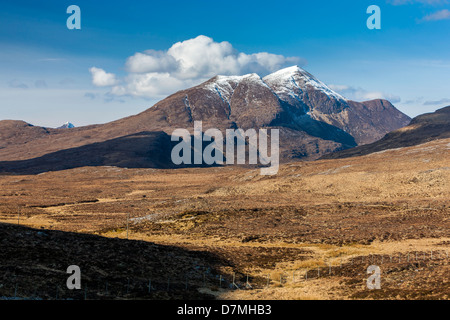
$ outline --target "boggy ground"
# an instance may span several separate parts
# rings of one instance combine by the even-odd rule
[[[177,249],[173,255],[181,261],[187,252],[202,252],[202,260],[195,265],[213,269],[215,275],[204,283],[200,281],[187,287],[195,288],[175,297],[234,299],[447,299],[450,293],[448,255],[450,242],[450,139],[444,139],[417,146],[381,152],[358,158],[291,163],[281,166],[278,175],[269,177],[260,176],[258,169],[235,167],[172,170],[128,169],[109,167],[88,167],[29,176],[6,175],[0,176],[0,222],[44,229],[95,235],[95,241],[105,241],[109,238],[126,239],[128,226],[128,238],[145,245],[150,243]],[[33,264],[40,255],[36,253],[19,261],[13,250],[5,250],[5,240],[2,245],[2,265],[20,263]],[[367,267],[372,264],[380,266],[382,290],[367,290]],[[249,277],[250,290],[232,290],[228,289],[234,273],[241,289]],[[173,264],[164,267],[174,274],[182,272]],[[107,270],[112,278],[122,273],[113,267]],[[30,252],[35,250],[33,244],[22,239]],[[222,289],[216,277],[221,276],[225,279]],[[195,268],[194,264],[187,263],[183,270]],[[80,246],[79,254],[90,249]],[[148,253],[157,258],[161,253]],[[145,277],[155,272],[149,269]],[[124,247],[128,240],[120,240]],[[89,259],[96,259],[91,253]]]

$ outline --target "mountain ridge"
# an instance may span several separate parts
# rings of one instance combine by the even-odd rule
[[[386,150],[404,147],[409,147],[425,143],[436,140],[450,138],[450,106],[447,106],[432,113],[428,113],[420,115],[411,120],[409,125],[388,133],[381,139],[371,144],[363,145],[352,149],[344,150],[335,153],[322,156],[321,159],[332,159],[345,158],[365,155]]]
[[[164,132],[169,135],[178,127],[193,131],[193,121],[202,121],[204,130],[215,128],[221,130],[241,128],[246,129],[255,128],[280,129],[280,161],[286,162],[298,159],[307,160],[314,160],[325,154],[376,141],[387,133],[408,124],[410,119],[385,100],[374,100],[360,103],[345,99],[303,69],[295,66],[280,70],[263,78],[256,74],[250,74],[242,76],[216,76],[197,86],[176,92],[140,113],[104,124],[73,128],[69,130],[50,129],[30,126],[26,131],[30,133],[21,139],[14,138],[22,135],[20,128],[6,140],[0,141],[0,161],[28,160],[65,149],[71,149],[115,139],[143,132]],[[3,130],[0,121],[0,135]],[[30,131],[36,131],[35,137]]]

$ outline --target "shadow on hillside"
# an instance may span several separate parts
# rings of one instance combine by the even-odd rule
[[[308,114],[283,102],[282,104],[284,111],[280,113],[277,118],[270,124],[274,126],[282,126],[296,130],[303,131],[312,136],[325,140],[333,141],[341,144],[346,149],[356,147],[357,144],[353,136],[339,128],[330,124],[314,119]],[[309,109],[305,104],[305,110]]]
[[[2,237],[0,244],[0,299],[14,297],[46,299],[113,299],[117,298],[130,299],[210,299],[214,297],[197,292],[199,287],[212,287],[217,284],[218,268],[225,265],[233,267],[230,263],[209,252],[188,250],[180,247],[162,245],[146,242],[102,237],[93,235],[34,229],[26,227],[0,223],[0,233]],[[82,290],[69,290],[66,285],[67,280],[71,275],[66,272],[70,265],[80,266]]]
[[[143,132],[114,139],[59,151],[48,154],[32,159],[12,161],[0,161],[0,173],[33,174],[37,174],[50,171],[57,171],[87,166],[113,166],[125,168],[157,168],[162,169],[179,168],[188,167],[185,165],[176,166],[172,163],[171,156],[172,148],[179,142],[172,142],[171,137],[164,132]],[[201,167],[207,165],[191,165],[190,167]]]

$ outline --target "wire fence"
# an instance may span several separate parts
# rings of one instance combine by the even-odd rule
[[[367,256],[341,257],[333,259],[333,264],[323,265],[295,270],[271,272],[266,275],[260,273],[256,275],[241,273],[219,274],[206,267],[187,271],[175,277],[169,277],[159,276],[155,277],[99,278],[86,280],[81,277],[82,285],[81,290],[69,290],[64,281],[54,284],[48,282],[44,285],[31,286],[29,282],[25,283],[16,279],[8,285],[0,284],[0,300],[91,300],[114,299],[156,299],[175,298],[188,299],[197,296],[200,289],[207,289],[213,292],[223,290],[249,290],[298,285],[299,283],[334,277],[357,278],[362,281],[366,280],[368,276],[366,272],[368,266],[375,265],[382,267],[383,280],[387,280],[392,271],[409,269],[417,271],[422,268],[439,268],[449,264],[448,250],[439,251],[421,252],[417,251],[404,254],[387,255],[373,254]]]

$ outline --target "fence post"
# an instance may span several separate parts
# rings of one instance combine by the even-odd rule
[[[239,287],[235,282],[235,273],[233,273],[233,281],[232,286],[238,289],[241,289]]]
[[[127,241],[129,238],[129,220],[130,214],[128,211],[127,218]]]
[[[249,276],[247,273],[246,286],[248,288],[252,288],[251,284],[249,282]]]

